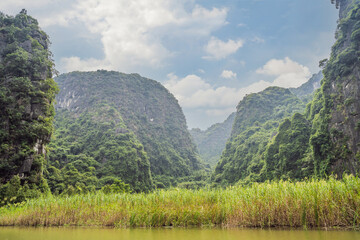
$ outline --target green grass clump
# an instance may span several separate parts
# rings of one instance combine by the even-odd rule
[[[98,226],[131,227],[191,226],[212,226],[216,225],[225,226],[260,227],[356,227],[360,225],[360,178],[352,176],[345,176],[342,181],[331,178],[327,180],[310,180],[299,182],[282,181],[269,183],[255,183],[250,186],[238,186],[225,189],[207,189],[193,190],[181,189],[159,190],[149,193],[140,193],[106,194],[99,192],[91,194],[65,197],[47,197],[31,200],[21,204],[8,206],[0,208],[0,225],[41,226]]]

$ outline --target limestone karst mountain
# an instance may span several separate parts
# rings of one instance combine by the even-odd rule
[[[60,89],[57,99],[56,112],[56,137],[54,141],[54,151],[50,156],[51,162],[60,161],[56,168],[62,168],[70,161],[69,156],[83,154],[95,160],[94,164],[87,164],[96,169],[95,175],[99,178],[109,176],[118,177],[139,191],[151,188],[151,174],[156,185],[163,186],[168,186],[178,178],[190,176],[193,172],[202,168],[197,152],[188,132],[184,115],[176,99],[159,83],[136,74],[126,74],[110,71],[99,70],[95,72],[74,72],[61,75],[56,78]]]

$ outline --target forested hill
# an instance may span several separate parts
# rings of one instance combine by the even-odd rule
[[[235,117],[235,113],[231,113],[225,121],[221,123],[217,123],[213,125],[204,131],[200,129],[196,128],[190,130],[190,134],[191,134],[197,146],[202,159],[212,167],[216,165],[220,158],[221,154],[225,147],[226,142],[230,135],[232,127]]]
[[[218,162],[222,153],[225,148],[226,143],[229,139],[231,134],[232,128],[236,114],[232,112],[225,121],[221,123],[217,123],[205,130],[195,129],[191,129],[190,132],[197,146],[202,159],[212,167],[214,167]],[[307,103],[312,100],[314,92],[320,87],[320,82],[323,77],[321,70],[319,73],[315,74],[305,83],[297,88],[289,88],[290,91],[305,103]]]
[[[43,177],[46,148],[53,130],[53,124],[54,108],[53,104],[57,90],[56,84],[52,78],[53,70],[53,64],[49,47],[49,38],[39,27],[37,20],[26,14],[26,10],[22,10],[19,14],[14,17],[5,15],[0,12],[0,205],[5,204],[13,198],[20,202],[26,196],[35,196],[41,192],[49,191]],[[20,181],[27,184],[25,189],[20,186]],[[9,184],[1,185],[11,179],[12,189]]]
[[[339,0],[331,2],[336,4],[340,9],[336,40],[329,59],[324,61],[323,78],[321,82],[321,87],[317,91],[303,113],[298,101],[288,93],[281,93],[272,89],[265,98],[266,90],[259,94],[253,94],[246,97],[239,103],[230,139],[215,170],[213,180],[219,184],[226,185],[238,182],[260,181],[276,179],[302,179],[306,177],[324,177],[334,174],[340,178],[344,173],[360,174],[360,67],[360,0]]]
[[[220,160],[216,166],[213,179],[217,183],[221,183],[222,185],[233,184],[240,180],[257,181],[261,180],[261,170],[264,166],[264,162],[261,155],[265,152],[267,143],[277,134],[278,127],[284,117],[290,117],[296,112],[302,112],[305,108],[305,104],[287,89],[276,87],[270,87],[259,93],[248,94],[238,105],[230,139],[227,143]]]
[[[69,163],[81,161],[81,166],[73,165],[80,175],[86,173],[90,176],[95,176],[99,179],[106,177],[117,177],[129,184],[137,190],[145,190],[151,188],[151,176],[158,187],[168,186],[179,178],[189,176],[203,167],[200,161],[195,147],[188,132],[184,115],[176,99],[159,83],[136,74],[125,74],[112,71],[99,70],[95,72],[74,72],[61,75],[56,78],[60,91],[57,97],[56,116],[56,137],[52,145],[53,150],[50,156],[51,163],[57,170],[65,168]],[[95,168],[93,175],[90,174],[89,167]],[[56,189],[56,178],[51,186]],[[81,156],[87,159],[82,161]]]

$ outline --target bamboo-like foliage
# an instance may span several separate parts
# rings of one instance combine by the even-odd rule
[[[100,192],[94,194],[78,195],[67,197],[49,197],[31,200],[22,204],[0,208],[0,225],[11,226],[15,225],[28,226],[101,226],[124,227],[196,226],[212,226],[273,227],[358,227],[360,223],[360,178],[351,176],[345,176],[342,181],[331,178],[327,180],[310,180],[299,182],[281,181],[277,182],[255,183],[250,186],[238,186],[225,189],[208,189],[192,190],[180,189],[160,190],[150,193],[142,193],[132,194],[128,193],[107,195]]]

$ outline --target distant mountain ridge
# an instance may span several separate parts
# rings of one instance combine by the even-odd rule
[[[197,128],[189,130],[191,134],[202,158],[206,163],[210,164],[211,168],[215,166],[220,158],[221,154],[225,147],[226,142],[230,135],[232,127],[235,117],[235,113],[232,113],[224,122],[215,124],[210,127],[204,131]]]

